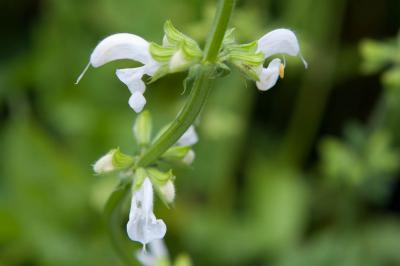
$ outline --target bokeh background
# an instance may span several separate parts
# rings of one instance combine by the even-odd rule
[[[367,1],[357,0],[239,0],[232,23],[240,41],[253,41],[277,26],[294,29],[302,45],[302,53],[310,65],[306,71],[298,58],[287,58],[286,77],[272,90],[262,93],[235,71],[215,83],[212,94],[199,122],[200,143],[196,147],[197,158],[192,168],[176,170],[177,199],[174,208],[169,210],[157,202],[157,215],[169,224],[166,239],[172,258],[183,252],[189,254],[196,265],[349,266],[400,266],[400,36],[400,0]],[[130,32],[161,43],[164,20],[171,19],[176,27],[203,44],[212,20],[217,1],[191,0],[1,0],[0,83],[0,266],[23,266],[122,265],[112,248],[103,221],[104,203],[118,180],[114,176],[99,177],[92,173],[92,163],[110,149],[119,146],[126,153],[136,150],[131,128],[136,116],[127,103],[129,91],[114,75],[114,68],[133,64],[129,62],[112,63],[99,69],[90,69],[78,87],[73,83],[86,64],[92,50],[100,39],[115,32]],[[184,74],[174,74],[150,85],[146,93],[148,106],[158,129],[174,118],[188,93],[182,95]]]

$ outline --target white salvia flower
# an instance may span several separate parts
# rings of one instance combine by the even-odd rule
[[[151,182],[149,178],[145,178],[142,185],[139,190],[133,192],[131,203],[131,207],[129,216],[129,220],[127,226],[127,231],[128,235],[131,240],[141,242],[144,246],[147,244],[157,239],[161,239],[165,236],[166,232],[166,226],[162,219],[156,219],[156,218],[153,212],[153,188]]]
[[[86,72],[90,65],[96,68],[101,66],[109,62],[122,59],[128,59],[140,62],[144,65],[136,68],[118,69],[115,73],[123,83],[127,85],[132,95],[129,101],[129,106],[137,112],[141,112],[146,102],[146,101],[143,95],[146,87],[142,79],[144,75],[153,76],[159,68],[160,64],[152,58],[149,48],[149,43],[145,40],[137,35],[126,33],[119,33],[110,36],[101,41],[95,48],[90,57],[90,62],[78,79],[76,83],[78,83]]]
[[[177,142],[177,145],[180,146],[191,146],[197,143],[198,141],[198,137],[194,127],[193,125],[188,128],[188,129],[180,138]]]
[[[160,192],[163,194],[164,198],[167,202],[167,203],[171,203],[174,201],[175,197],[175,187],[172,181],[170,180],[168,180],[164,185],[159,187]]]
[[[169,256],[168,251],[163,240],[155,240],[149,243],[149,248],[148,252],[143,251],[139,251],[135,254],[138,260],[142,265],[147,266],[155,266],[160,265],[159,263],[164,260],[168,260]]]
[[[93,169],[95,173],[99,174],[113,171],[115,168],[112,162],[113,156],[113,152],[110,152],[108,153],[100,158],[101,159],[97,160],[93,166]]]
[[[298,41],[295,35],[291,30],[285,29],[278,29],[272,31],[268,33],[258,40],[258,51],[263,53],[265,58],[269,58],[273,55],[280,54],[286,54],[292,56],[299,56],[307,69],[307,62],[303,58],[300,53],[300,49]],[[279,77],[283,78],[285,65],[281,63],[281,59],[273,59],[269,64],[267,68],[259,68],[258,70],[259,80],[257,84],[258,89],[264,91],[269,89],[275,85]]]
[[[182,162],[186,164],[187,165],[191,165],[195,159],[195,152],[193,150],[189,150],[185,156],[182,160]]]

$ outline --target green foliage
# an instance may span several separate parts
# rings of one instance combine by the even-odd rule
[[[400,155],[397,150],[393,148],[390,138],[384,131],[379,131],[368,134],[360,127],[354,126],[347,131],[346,139],[344,143],[337,139],[331,138],[327,138],[322,142],[321,146],[322,164],[324,175],[330,179],[335,183],[347,184],[351,186],[359,186],[364,183],[368,183],[373,179],[380,179],[383,181],[393,178],[399,169]]]

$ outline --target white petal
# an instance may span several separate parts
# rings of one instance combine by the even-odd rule
[[[300,50],[298,41],[295,35],[291,30],[285,29],[278,29],[268,33],[261,38],[258,42],[258,50],[264,53],[266,59],[272,55],[277,54],[287,54],[293,56],[297,56]]]
[[[181,137],[178,141],[177,144],[180,146],[191,146],[197,143],[198,142],[198,138],[197,134],[193,125],[188,128],[188,129]]]
[[[128,235],[131,240],[139,242],[145,245],[157,239],[161,239],[165,236],[166,232],[166,226],[162,219],[155,219],[154,213],[148,217],[141,215],[129,220],[127,225],[127,229]]]
[[[265,91],[271,88],[275,85],[279,78],[279,76],[281,61],[280,59],[273,59],[269,64],[267,68],[263,68],[259,76],[259,80],[256,84],[259,90],[264,91]]]
[[[125,84],[127,85],[131,93],[137,92],[144,93],[146,88],[145,84],[142,79],[143,76],[145,71],[145,67],[137,67],[139,68],[118,69],[116,72],[117,77]]]
[[[163,240],[159,239],[161,240],[155,240],[151,242],[149,246],[150,248],[151,253],[157,258],[168,258],[169,256],[168,251],[165,244]]]
[[[145,40],[137,35],[126,33],[119,33],[110,36],[101,41],[96,47],[91,55],[90,62],[93,67],[98,67],[103,65],[111,61],[122,59],[129,59],[140,62],[145,64],[153,60],[149,51],[149,43]]]
[[[143,183],[142,186],[142,202],[141,206],[144,212],[147,213],[152,213],[153,211],[153,188],[150,180],[148,179],[150,178],[146,178]]]
[[[138,92],[140,91],[135,91],[131,96],[129,100],[129,104],[132,109],[137,113],[140,113],[143,109],[146,103],[146,100],[142,93]]]
[[[150,181],[147,177],[143,183],[140,189],[134,192],[132,196],[130,213],[129,216],[129,220],[127,226],[127,231],[128,235],[131,240],[140,242],[145,245],[153,241],[158,239],[162,239],[165,235],[166,231],[166,226],[164,222],[160,219],[156,219],[156,218],[153,212],[153,189]]]
[[[151,58],[151,60],[145,65],[145,69],[144,73],[150,76],[153,76],[158,70],[161,66],[161,64],[160,63],[156,61]]]
[[[136,252],[136,256],[137,260],[142,264],[140,265],[147,266],[156,266],[157,258],[154,257],[153,254],[147,252],[143,250],[139,250],[141,251]]]
[[[149,178],[145,178],[142,185],[137,191],[133,192],[131,203],[130,216],[128,217],[132,220],[135,215],[137,215],[137,210],[141,211],[143,213],[152,213],[153,209],[153,190],[151,182]]]
[[[156,266],[159,262],[163,260],[168,259],[169,256],[168,251],[163,240],[162,239],[158,239],[153,241],[149,243],[149,252],[145,252],[144,250],[138,251],[136,254],[137,259],[145,266]]]

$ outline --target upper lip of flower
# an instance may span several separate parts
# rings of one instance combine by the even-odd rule
[[[77,83],[80,81],[90,65],[96,68],[112,61],[124,59],[134,60],[143,64],[143,66],[135,68],[119,69],[116,72],[118,78],[127,85],[132,94],[137,96],[131,98],[129,102],[131,107],[137,112],[141,112],[146,102],[143,96],[146,86],[142,79],[144,75],[153,76],[160,66],[158,62],[153,59],[149,50],[149,43],[142,38],[136,35],[128,33],[117,33],[106,38],[99,43],[91,54],[89,64],[78,78]]]

